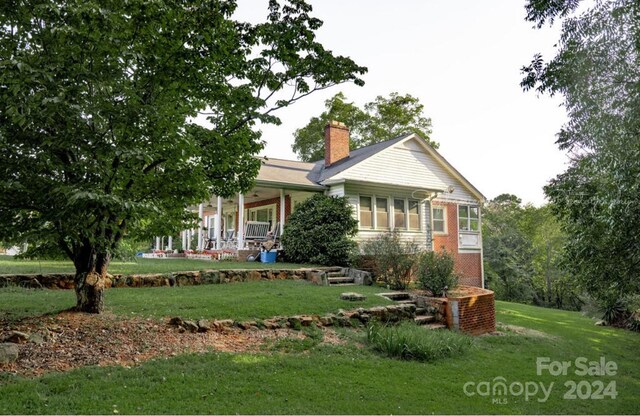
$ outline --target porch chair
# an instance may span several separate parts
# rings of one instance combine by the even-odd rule
[[[270,230],[270,222],[251,221],[247,221],[245,227],[245,231],[244,238],[246,243],[250,245],[254,245],[266,239]]]

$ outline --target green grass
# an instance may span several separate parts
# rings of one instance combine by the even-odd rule
[[[227,261],[215,261],[184,259],[148,259],[138,258],[130,262],[112,261],[109,267],[109,274],[139,274],[162,273],[181,271],[195,271],[209,269],[295,269],[303,267],[314,267],[310,265],[304,265],[289,263],[271,263]],[[62,273],[75,273],[74,265],[70,261],[56,260],[24,260],[16,259],[12,256],[0,255],[0,274],[39,274]]]
[[[5,374],[0,376],[0,413],[95,414],[165,414],[230,413],[251,414],[426,414],[430,413],[499,414],[636,414],[640,408],[640,363],[637,357],[640,335],[619,329],[594,326],[592,321],[576,313],[498,302],[498,320],[511,326],[506,335],[474,338],[473,347],[463,356],[426,363],[385,358],[357,345],[335,346],[308,344],[299,348],[283,348],[301,353],[279,353],[277,348],[269,352],[253,354],[232,354],[214,353],[187,355],[153,361],[131,368],[113,367],[101,368],[91,367],[60,374],[52,373],[39,378],[27,379]],[[493,402],[491,397],[464,394],[465,383],[493,382],[496,377],[503,377],[508,383],[521,382],[554,383],[549,399],[543,402],[514,395],[501,396],[502,402]],[[618,373],[612,377],[576,376],[572,371],[566,376],[536,375],[536,357],[546,357],[556,360],[572,361],[581,356],[595,361],[602,356],[617,363]],[[615,382],[618,394],[616,399],[591,400],[587,399],[563,400],[566,380]]]
[[[318,286],[305,281],[291,280],[278,280],[195,286],[140,288],[126,288],[108,289],[105,293],[105,308],[109,311],[128,316],[160,317],[175,316],[192,319],[208,318],[246,320],[267,318],[278,315],[289,316],[299,314],[319,314],[336,311],[341,308],[351,309],[392,303],[386,299],[375,295],[386,290],[377,287],[363,286],[357,287],[356,291],[367,296],[366,301],[356,302],[341,300],[339,294],[345,291],[345,287],[334,287]],[[37,290],[9,287],[0,289],[0,318],[15,320],[28,316],[35,316],[70,308],[75,305],[75,292],[71,290]]]
[[[366,342],[373,350],[381,353],[386,356],[393,358],[422,361],[432,361],[462,355],[468,351],[473,342],[471,337],[454,331],[427,331],[422,327],[412,322],[404,322],[398,325],[383,325],[376,323],[369,325],[366,330]]]

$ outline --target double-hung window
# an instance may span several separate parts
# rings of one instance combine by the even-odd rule
[[[476,206],[463,205],[459,205],[458,209],[458,213],[459,231],[468,231],[479,232],[479,208]]]
[[[405,208],[405,199],[394,199],[394,229],[406,229]]]
[[[432,206],[433,218],[433,232],[436,234],[446,234],[447,232],[445,212],[445,207],[441,206]]]
[[[374,195],[372,196],[359,196],[359,227],[363,230],[373,229],[378,230],[387,230],[392,228],[401,230],[420,231],[420,202],[417,200]]]
[[[359,206],[360,228],[363,229],[373,229],[372,214],[372,198],[367,196],[360,196]]]
[[[389,228],[389,220],[388,199],[386,198],[376,198],[376,229],[385,229]]]

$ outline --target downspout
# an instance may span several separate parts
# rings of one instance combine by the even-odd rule
[[[480,212],[478,216],[479,218],[480,242],[480,251],[481,281],[481,286],[484,290],[485,286],[484,261],[483,247],[483,243],[482,222],[482,207],[480,203],[478,211]]]

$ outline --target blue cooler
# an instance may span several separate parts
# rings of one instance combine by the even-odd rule
[[[260,253],[260,261],[263,263],[275,263],[276,261],[277,256],[277,252],[278,251],[275,250],[271,251],[264,251]]]

